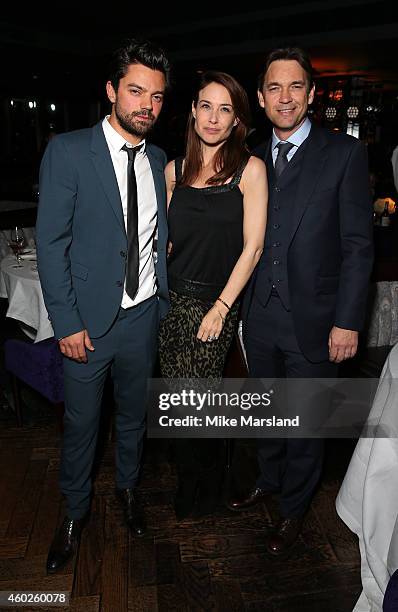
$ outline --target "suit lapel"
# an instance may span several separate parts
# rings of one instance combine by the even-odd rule
[[[269,191],[273,188],[275,184],[275,176],[272,157],[271,150],[271,144],[272,140],[271,137],[268,141],[264,142],[257,147],[252,151],[252,155],[256,156],[266,163],[267,171],[267,176]]]
[[[271,139],[270,139],[266,141],[257,146],[251,153],[253,155],[261,159],[262,159],[265,163],[267,159],[270,151],[271,145]]]
[[[293,205],[291,231],[291,240],[292,240],[298,228],[303,215],[310,201],[313,192],[321,176],[324,165],[327,159],[327,152],[326,148],[327,142],[327,138],[324,131],[312,125],[311,131],[305,144],[305,149],[301,164],[298,184],[296,194]]]
[[[266,152],[266,156],[264,160],[266,164],[267,171],[267,175],[269,191],[271,191],[275,186],[276,179],[272,156],[271,141],[269,141]]]
[[[102,128],[102,122],[100,122],[93,127],[93,132],[91,146],[91,150],[92,160],[98,176],[99,181],[103,188],[105,193],[118,221],[125,232],[125,227],[122,208],[122,204],[116,176],[109,150]]]
[[[164,172],[161,162],[154,156],[150,145],[147,144],[146,151],[151,168],[156,192],[158,216],[158,227],[161,228],[167,223],[166,216],[166,194]]]

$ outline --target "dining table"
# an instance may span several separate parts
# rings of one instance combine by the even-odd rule
[[[21,266],[17,268],[17,262],[14,255],[8,255],[1,260],[0,269],[0,297],[8,299],[7,317],[17,320],[25,334],[31,338],[35,343],[54,336],[54,332],[46,309],[37,268],[36,253],[34,249],[28,249],[21,253]]]
[[[363,590],[352,612],[376,612],[384,610],[383,599],[387,585],[391,577],[398,569],[398,417],[397,413],[398,397],[398,343],[391,350],[384,365],[367,423],[362,434],[358,441],[336,500],[336,510],[341,519],[358,537],[359,550],[361,557],[361,577]]]

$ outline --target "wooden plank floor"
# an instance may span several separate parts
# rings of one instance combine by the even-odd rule
[[[83,533],[77,556],[59,575],[48,577],[45,572],[46,556],[55,530],[63,517],[63,503],[57,487],[60,447],[55,416],[51,408],[25,389],[25,428],[15,428],[15,418],[2,392],[9,384],[2,365],[3,356],[0,352],[0,590],[70,591],[72,598],[68,612],[156,612],[210,610],[225,612],[351,612],[360,592],[360,562],[356,538],[339,519],[334,509],[334,501],[354,447],[352,441],[328,441],[325,470],[323,479],[305,523],[303,532],[289,560],[284,562],[268,559],[264,546],[264,535],[267,524],[276,516],[277,500],[243,513],[232,513],[221,506],[214,515],[201,519],[176,522],[173,505],[176,480],[174,466],[170,463],[167,441],[148,440],[141,489],[149,526],[148,536],[134,540],[123,526],[121,510],[113,496],[114,480],[113,449],[106,436],[97,474],[90,518]],[[254,482],[256,467],[255,448],[250,440],[235,446],[233,475],[228,485],[235,490],[242,483]],[[12,320],[4,319],[4,300],[0,300],[0,348],[5,336],[14,336],[18,331]],[[236,351],[229,360],[228,376],[244,376]],[[33,608],[30,610],[60,610],[64,608]]]
[[[176,483],[174,467],[169,461],[166,442],[148,441],[141,488],[149,525],[149,534],[142,539],[132,539],[123,525],[121,511],[113,495],[113,451],[111,442],[107,444],[97,475],[91,515],[82,537],[77,557],[59,575],[47,577],[45,573],[46,554],[55,529],[63,516],[62,502],[57,486],[60,442],[56,434],[55,417],[51,413],[37,425],[16,429],[11,416],[0,421],[0,590],[70,591],[72,595],[70,611],[137,612],[211,610],[230,612],[242,610],[268,612],[350,612],[361,591],[357,541],[335,514],[334,501],[353,446],[346,442],[330,442],[328,448],[325,475],[305,524],[303,533],[290,559],[284,562],[268,559],[264,547],[264,529],[276,512],[276,501],[236,515],[221,507],[214,515],[201,519],[176,522],[172,504]],[[236,481],[253,480],[254,448],[250,440],[237,445],[235,455]]]

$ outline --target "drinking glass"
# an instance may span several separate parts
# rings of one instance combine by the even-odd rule
[[[9,246],[12,250],[17,260],[17,264],[12,267],[19,268],[23,267],[21,263],[21,259],[20,255],[25,245],[25,237],[22,229],[15,226],[15,229],[11,230],[10,234],[10,238],[8,242]]]

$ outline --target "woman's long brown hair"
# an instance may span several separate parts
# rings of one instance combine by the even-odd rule
[[[244,89],[233,77],[226,73],[215,71],[207,71],[202,75],[193,103],[196,109],[199,97],[199,92],[212,83],[216,83],[225,87],[230,95],[234,112],[239,121],[237,125],[233,127],[230,135],[218,150],[214,159],[214,174],[206,181],[209,186],[223,184],[249,159],[250,154],[245,142],[250,123],[250,110],[248,98]],[[184,169],[179,186],[192,185],[199,175],[203,164],[201,141],[195,129],[195,120],[191,111],[187,124],[186,139],[186,149]]]

